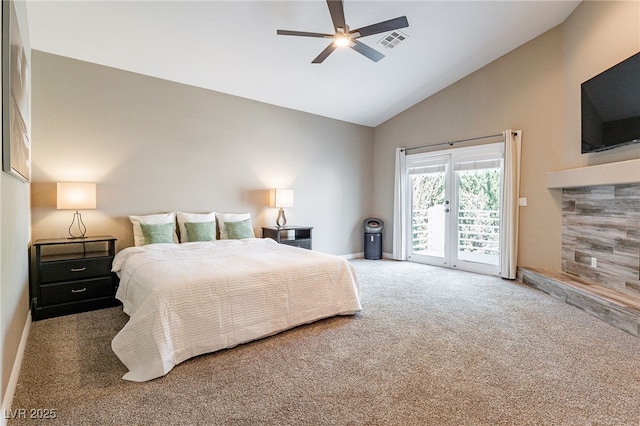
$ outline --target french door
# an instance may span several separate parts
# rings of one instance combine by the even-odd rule
[[[407,218],[407,259],[411,261],[489,274],[500,274],[500,229],[501,183],[503,156],[503,143],[407,156]]]

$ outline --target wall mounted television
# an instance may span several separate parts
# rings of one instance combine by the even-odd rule
[[[640,143],[640,52],[584,82],[581,86],[581,114],[582,154],[603,151],[635,143]]]

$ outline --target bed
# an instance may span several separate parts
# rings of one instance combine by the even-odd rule
[[[237,240],[223,240],[177,244],[155,244],[127,248],[116,254],[112,269],[121,277],[116,296],[123,304],[123,310],[131,317],[112,342],[112,349],[129,371],[122,379],[140,382],[164,376],[176,365],[195,356],[231,347],[277,333],[302,324],[337,315],[352,315],[361,310],[359,285],[353,266],[341,257],[279,244],[270,239],[249,238]]]

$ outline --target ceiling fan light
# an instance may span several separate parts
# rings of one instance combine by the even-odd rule
[[[351,38],[346,35],[338,35],[337,37],[336,35],[334,42],[336,46],[341,47],[348,46],[351,42]]]

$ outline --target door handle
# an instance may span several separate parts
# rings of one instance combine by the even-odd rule
[[[71,272],[78,272],[85,271],[86,269],[86,267],[81,267],[83,268],[71,268]]]
[[[71,290],[72,293],[81,293],[86,291],[87,290],[86,286],[85,288],[79,289],[78,290],[74,289]]]
[[[447,213],[451,210],[447,208],[446,210],[445,208],[445,213]]]

